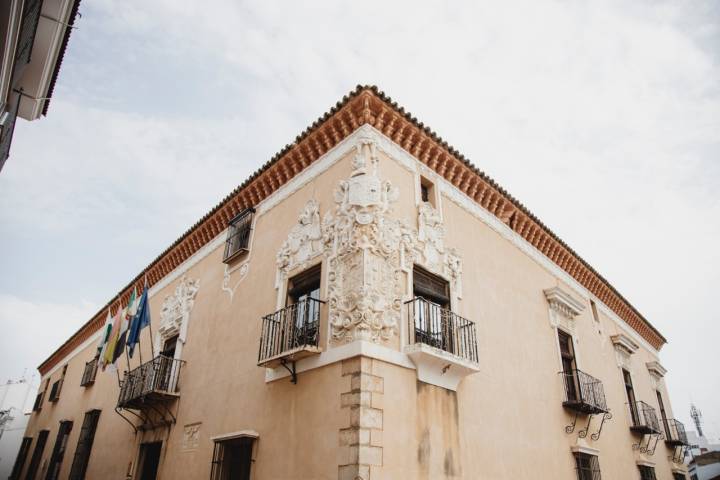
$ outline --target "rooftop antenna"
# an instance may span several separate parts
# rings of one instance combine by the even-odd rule
[[[690,415],[694,423],[699,436],[702,437],[704,436],[702,430],[701,424],[702,418],[702,414],[700,410],[698,410],[694,404],[691,404]]]

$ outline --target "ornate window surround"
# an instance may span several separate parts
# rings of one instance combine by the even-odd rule
[[[585,305],[564,290],[557,286],[543,290],[544,295],[548,303],[548,312],[550,324],[553,331],[553,339],[557,357],[558,371],[562,372],[562,361],[559,342],[558,341],[558,330],[562,330],[572,338],[576,368],[581,368],[581,362],[578,345],[578,335],[576,334],[575,319],[585,309]]]
[[[178,336],[178,341],[175,352],[174,359],[181,359],[183,346],[186,342],[191,311],[194,305],[195,298],[200,287],[200,283],[199,279],[191,280],[184,274],[180,281],[176,286],[174,293],[165,297],[160,313],[160,321],[158,331],[155,340],[154,351],[159,353],[164,342],[168,339],[176,335]]]
[[[622,333],[614,335],[610,337],[614,345],[618,367],[632,373],[632,361],[631,357],[640,347],[629,337]]]

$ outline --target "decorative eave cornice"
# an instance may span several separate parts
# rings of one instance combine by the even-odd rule
[[[628,336],[622,333],[614,335],[610,337],[616,348],[621,348],[629,354],[634,354],[638,350],[639,346]]]
[[[38,367],[43,376],[58,361],[103,325],[106,310],[117,303],[117,298],[126,303],[134,286],[140,288],[146,274],[150,285],[154,285],[226,228],[227,222],[245,208],[258,204],[361,126],[367,123],[381,132],[428,167],[436,172],[500,220],[569,274],[626,322],[657,350],[665,343],[664,337],[598,273],[518,201],[445,141],[373,86],[359,86],[326,113],[225,198],[155,259],[89,321]]]
[[[664,377],[667,372],[667,370],[657,361],[646,362],[646,366],[650,374],[654,376],[659,379]]]
[[[551,308],[571,319],[580,314],[584,310],[585,306],[559,287],[554,287],[543,291]]]

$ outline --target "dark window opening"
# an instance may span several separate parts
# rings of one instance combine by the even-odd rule
[[[681,473],[675,472],[673,474],[673,480],[687,480],[685,475]]]
[[[601,480],[601,476],[598,458],[597,456],[579,452],[575,453],[575,457],[577,476],[578,480]]]
[[[654,468],[652,467],[641,465],[639,468],[641,476],[641,480],[656,480],[656,477]]]
[[[94,383],[97,371],[98,363],[98,357],[96,357],[89,362],[86,362],[81,381],[81,386],[88,386]]]
[[[178,339],[178,335],[175,335],[165,340],[162,350],[160,354],[169,358],[174,358],[176,350]]]
[[[252,229],[252,221],[255,210],[251,208],[243,211],[230,221],[228,225],[228,230],[223,261],[227,263],[241,254],[248,251],[250,236]]]
[[[288,284],[287,306],[292,308],[287,312],[293,317],[292,340],[293,348],[303,345],[316,345],[319,325],[321,270],[321,265],[319,264],[291,278]]]
[[[140,445],[139,467],[138,469],[139,475],[137,476],[138,480],[156,480],[162,446],[162,442],[152,442],[150,443],[144,443]]]
[[[623,377],[629,406],[633,425],[640,425],[639,418],[637,407],[637,403],[635,397],[634,390],[630,373],[627,370],[623,369]]]
[[[100,414],[100,410],[93,410],[86,413],[84,418],[79,437],[69,476],[69,480],[83,480],[85,476]]]
[[[558,338],[560,349],[563,375],[565,384],[565,388],[568,401],[578,401],[578,394],[577,381],[575,372],[576,366],[574,348],[572,336],[563,331],[558,329]]]
[[[662,396],[659,390],[656,391],[658,403],[660,413],[663,424],[665,431],[666,436],[664,437],[668,440],[672,439],[667,417],[663,401]]]
[[[42,406],[43,392],[39,392],[36,396],[36,398],[33,407],[33,411],[35,412],[40,411]]]
[[[413,270],[413,295],[416,297],[422,297],[444,308],[449,308],[450,304],[449,287],[449,283],[445,280],[416,265]]]
[[[48,467],[46,478],[46,480],[56,480],[58,479],[64,456],[67,446],[68,439],[73,425],[73,421],[61,421],[60,426]]]
[[[63,385],[67,370],[67,365],[65,365],[62,370],[61,377],[55,382],[53,384],[51,388],[49,399],[50,402],[56,402],[59,398],[61,390]]]
[[[421,176],[420,181],[420,187],[421,201],[426,203],[430,203],[435,208],[434,187],[433,183],[429,180]]]
[[[211,480],[249,480],[252,462],[252,451],[254,439],[247,437],[238,438],[215,442],[211,471]]]
[[[23,437],[21,445],[17,457],[10,475],[8,480],[16,480],[20,478],[20,474],[25,463],[28,454],[30,450],[30,446],[32,441],[32,437]]]
[[[41,430],[39,433],[37,442],[35,446],[29,467],[24,480],[35,480],[36,475],[40,464],[49,433],[49,430]]]

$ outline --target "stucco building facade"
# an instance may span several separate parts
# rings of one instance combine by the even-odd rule
[[[225,199],[148,266],[107,305],[114,309],[148,278],[153,327],[142,330],[139,358],[120,357],[121,386],[113,372],[94,372],[92,364],[107,308],[103,309],[39,367],[43,379],[26,435],[31,441],[17,478],[151,478],[328,479],[595,479],[684,478],[682,425],[674,422],[658,354],[665,340],[614,288],[517,201],[442,140],[373,87],[358,87]]]

